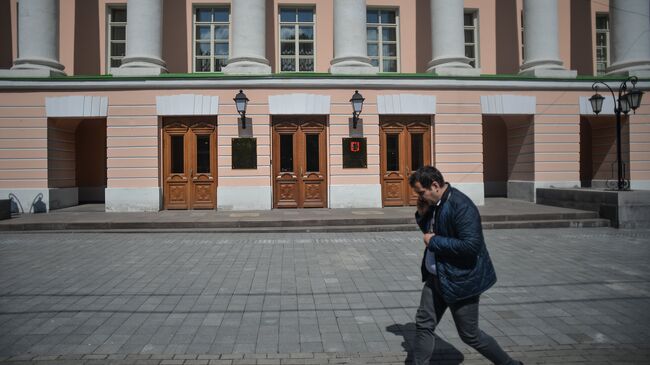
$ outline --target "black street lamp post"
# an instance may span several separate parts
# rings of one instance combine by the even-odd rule
[[[617,190],[627,190],[629,187],[625,180],[624,175],[622,159],[621,140],[621,113],[628,114],[631,108],[635,112],[640,105],[643,92],[635,88],[638,79],[636,76],[629,77],[620,84],[618,92],[618,99],[615,98],[614,91],[605,83],[601,81],[597,81],[592,85],[592,89],[597,92],[589,100],[591,104],[593,111],[597,115],[601,112],[603,103],[605,98],[601,95],[597,93],[598,89],[598,84],[602,84],[611,92],[613,100],[615,101],[614,110],[616,117],[617,160],[618,173]],[[629,80],[632,85],[632,89],[628,91],[626,86]]]

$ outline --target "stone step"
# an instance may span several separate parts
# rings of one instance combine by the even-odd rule
[[[404,224],[384,224],[334,225],[301,225],[272,227],[268,226],[242,227],[169,227],[176,225],[167,223],[165,228],[147,227],[138,227],[134,224],[130,227],[113,228],[105,227],[92,228],[88,225],[76,224],[64,225],[58,224],[54,225],[42,224],[23,225],[22,227],[15,225],[13,231],[50,232],[65,231],[85,232],[136,233],[150,232],[155,233],[277,233],[299,233],[348,232],[379,232],[402,231],[419,231],[414,223]],[[482,222],[483,229],[547,228],[609,227],[609,220],[596,218],[591,219],[545,220],[530,220],[499,222]]]

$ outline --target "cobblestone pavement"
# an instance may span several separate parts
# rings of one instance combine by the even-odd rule
[[[419,267],[423,245],[417,232],[389,233],[299,234],[194,234],[0,233],[0,364],[252,364],[405,363],[416,331],[413,320],[421,289]],[[508,351],[527,364],[543,363],[568,364],[650,364],[650,230],[589,229],[486,230],[486,239],[500,281],[482,297],[480,325]],[[486,360],[461,342],[448,313],[437,329],[435,364],[487,364]]]

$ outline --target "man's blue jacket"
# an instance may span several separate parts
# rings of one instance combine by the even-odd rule
[[[485,244],[479,212],[474,203],[462,192],[449,185],[442,198],[439,207],[433,206],[421,217],[416,211],[416,221],[423,233],[429,232],[432,215],[436,215],[434,226],[432,230],[435,234],[430,241],[427,249],[434,253],[437,273],[443,297],[446,303],[451,304],[461,300],[481,294],[493,285],[496,281],[496,274]],[[425,258],[423,257],[421,270],[422,274],[422,281],[426,281],[432,274],[425,268]]]

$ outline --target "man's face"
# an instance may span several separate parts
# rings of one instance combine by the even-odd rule
[[[425,188],[419,183],[421,182],[416,182],[414,186],[412,187],[413,191],[417,194],[419,198],[426,201],[431,204],[436,204],[441,199],[442,195],[442,190],[440,186],[439,186],[437,182],[433,182],[430,188]]]

